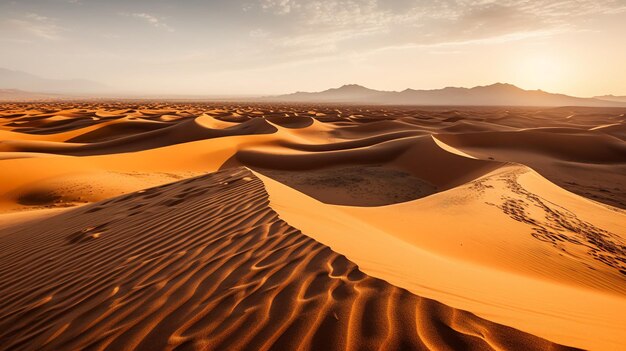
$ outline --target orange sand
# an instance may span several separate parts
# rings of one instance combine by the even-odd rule
[[[10,349],[332,349],[557,349],[565,346],[603,350],[621,350],[626,343],[626,150],[623,109],[577,108],[538,109],[474,108],[459,111],[437,108],[227,104],[69,103],[7,104],[0,105],[0,291],[0,346]]]

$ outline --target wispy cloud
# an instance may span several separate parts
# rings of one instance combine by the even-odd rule
[[[270,45],[281,50],[281,58],[315,54],[320,55],[334,54],[347,50],[364,50],[368,51],[391,46],[464,45],[496,43],[557,35],[567,31],[578,31],[584,28],[585,19],[591,15],[614,14],[626,11],[626,3],[622,0],[561,0],[556,2],[552,0],[523,1],[515,0],[440,0],[434,1],[384,0],[258,0],[255,5],[245,4],[245,11],[257,11],[262,15],[277,16],[280,23],[279,29],[271,21],[267,26],[256,29],[257,33],[272,33],[261,37]]]
[[[267,38],[270,34],[268,31],[263,29],[258,28],[253,30],[252,29],[249,33],[249,36],[252,38]]]
[[[262,37],[268,44],[281,50],[281,55],[288,57],[315,54],[325,54],[336,52],[340,43],[354,39],[387,32],[391,27],[393,21],[399,19],[391,11],[379,8],[376,0],[315,0],[311,1],[295,0],[260,0],[257,8],[262,14],[280,17],[281,27],[277,30],[261,28],[256,31],[264,31],[272,34]]]
[[[171,32],[174,32],[174,28],[165,23],[163,18],[158,16],[143,12],[139,13],[123,13],[120,15],[136,18],[142,21],[155,27],[164,29]]]
[[[260,5],[262,11],[271,13],[277,15],[290,15],[292,22],[296,22],[323,31],[329,29],[345,29],[349,27],[356,29],[367,27],[380,27],[388,23],[394,18],[393,14],[388,10],[381,8],[376,0],[315,0],[311,1],[295,0],[261,0]]]
[[[297,1],[291,0],[261,0],[260,3],[262,9],[273,11],[278,14],[287,14],[291,12],[291,10],[301,6]]]
[[[19,31],[23,32],[48,40],[58,40],[63,39],[61,33],[66,30],[57,24],[55,19],[44,16],[34,13],[28,13],[21,17],[7,20],[13,27]]]

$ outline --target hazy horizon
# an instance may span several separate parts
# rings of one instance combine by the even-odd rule
[[[215,2],[158,0],[154,1],[112,1],[66,0],[26,1],[0,1],[0,41],[4,47],[0,67],[54,79],[87,79],[102,83],[117,91],[140,94],[207,95],[271,95],[302,91],[319,91],[347,84],[359,84],[375,90],[436,89],[449,86],[470,87],[506,82],[531,91],[535,89],[583,97],[609,94],[626,96],[625,46],[618,43],[626,36],[626,3],[618,0],[593,1],[565,0],[557,4],[547,1],[489,1],[479,0],[421,1],[331,0],[327,1],[261,0]]]

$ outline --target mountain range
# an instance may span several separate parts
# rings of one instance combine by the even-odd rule
[[[19,90],[23,93],[36,93],[84,95],[89,95],[106,93],[110,93],[112,89],[105,85],[97,82],[83,79],[53,79],[45,78],[25,72],[0,68],[0,89],[9,90]]]
[[[355,84],[344,85],[340,87],[317,92],[298,92],[284,95],[265,97],[265,101],[286,102],[317,103],[346,103],[380,105],[425,105],[502,106],[605,106],[626,107],[626,99],[620,101],[621,97],[605,98],[601,97],[591,98],[581,98],[560,94],[550,93],[540,90],[525,90],[510,84],[502,83],[496,83],[491,85],[468,88],[452,87],[430,90],[420,90],[408,89],[401,91],[383,91],[371,89]]]
[[[623,102],[626,103],[626,96],[605,95],[601,96],[597,96],[593,98],[607,101]]]

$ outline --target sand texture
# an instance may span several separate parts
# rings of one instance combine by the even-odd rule
[[[626,108],[532,108],[470,107],[464,108],[281,104],[150,102],[118,102],[0,103],[0,297],[0,350],[140,349],[145,350],[555,350],[562,349],[623,350],[626,343]]]

